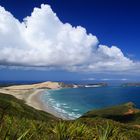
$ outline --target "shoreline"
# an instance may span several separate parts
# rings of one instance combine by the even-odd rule
[[[53,90],[57,90],[62,88],[61,84],[58,82],[54,82],[49,81],[45,82],[32,84],[28,85],[30,84],[18,85],[14,85],[6,87],[1,87],[0,89],[0,93],[7,94],[11,95],[17,98],[18,99],[24,100],[26,104],[38,110],[41,110],[51,114],[55,116],[56,117],[67,120],[69,119],[62,116],[62,115],[55,111],[53,107],[49,106],[49,104],[43,102],[43,100],[41,98],[41,94],[43,94],[43,92],[48,90],[49,89]]]
[[[41,98],[41,93],[42,95],[44,91],[45,92],[46,89],[42,89],[44,90],[37,90],[33,93],[29,95],[27,99],[25,101],[27,105],[32,106],[32,107],[37,109],[40,110],[44,111],[53,115],[58,118],[65,120],[70,120],[70,119],[60,115],[59,113],[55,111],[53,107],[49,106],[48,104],[43,102]],[[48,92],[47,90],[46,92]]]
[[[41,94],[44,94],[42,93],[46,91],[47,92],[48,92],[47,89],[42,89],[26,90],[9,90],[1,88],[0,89],[0,93],[11,95],[17,98],[18,99],[24,100],[26,102],[24,103],[38,110],[41,110],[51,114],[58,118],[65,120],[70,120],[70,118],[62,116],[62,115],[55,111],[53,107],[49,106],[49,104],[45,103],[41,100]],[[55,90],[57,89],[53,89],[51,90]]]

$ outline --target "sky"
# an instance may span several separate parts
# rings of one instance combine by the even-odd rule
[[[140,81],[140,40],[140,4],[139,0],[64,0],[29,0],[0,0],[0,80],[20,80],[29,81],[38,80],[42,81],[49,80],[92,80],[90,81],[99,80],[120,80],[124,81],[129,80],[135,80]]]

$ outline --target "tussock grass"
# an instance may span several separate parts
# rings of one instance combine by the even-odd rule
[[[96,111],[96,116],[94,116],[94,112],[90,113],[90,115],[86,114],[86,116],[85,116],[73,121],[67,121],[61,120],[49,114],[42,111],[40,111],[28,106],[22,101],[15,98],[13,96],[0,94],[0,140],[139,140],[140,138],[140,129],[136,127],[133,127],[130,123],[126,123],[118,122],[113,119],[102,117],[102,113],[105,113],[105,111],[99,111],[100,116],[99,117]],[[137,124],[139,121],[139,115],[137,115]],[[109,108],[111,114],[111,107],[110,109]],[[136,123],[135,118],[134,121]],[[114,109],[113,112],[115,111]]]

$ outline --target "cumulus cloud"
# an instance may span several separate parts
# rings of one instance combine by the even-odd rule
[[[114,71],[122,71],[137,70],[140,65],[139,62],[134,62],[125,56],[119,48],[115,46],[110,47],[103,45],[98,45],[99,41],[95,35],[89,34],[86,31],[86,29],[80,26],[74,27],[70,24],[61,22],[57,15],[52,10],[50,6],[42,4],[40,8],[35,8],[29,17],[24,18],[23,22],[19,22],[11,13],[7,11],[2,7],[0,7],[0,66],[22,67],[41,68],[45,69],[56,68],[63,69],[71,71],[87,71],[91,72]]]

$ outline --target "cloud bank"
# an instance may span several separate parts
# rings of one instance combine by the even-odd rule
[[[21,22],[13,16],[10,12],[6,11],[3,7],[0,6],[0,63],[1,67],[7,66],[14,67],[23,67],[30,68],[30,67],[35,69],[39,68],[50,69],[62,69],[70,71],[101,72],[108,72],[113,71],[118,72],[135,71],[139,72],[140,64],[139,62],[134,62],[130,59],[124,56],[123,52],[119,48],[115,46],[110,47],[103,45],[98,45],[100,44],[96,36],[91,34],[87,34],[86,29],[80,26],[74,27],[69,23],[63,23],[52,10],[50,6],[42,4],[40,8],[34,8],[33,12]]]

